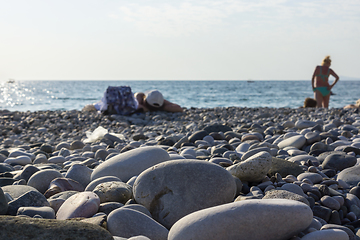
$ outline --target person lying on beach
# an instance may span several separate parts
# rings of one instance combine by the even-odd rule
[[[338,81],[339,79],[338,75],[331,69],[330,70],[331,62],[330,56],[326,56],[323,60],[321,66],[317,66],[314,71],[312,78],[312,88],[314,92],[315,99],[317,102],[317,107],[319,107],[328,108],[331,92],[331,90]],[[328,81],[331,74],[334,78],[335,76],[335,81],[330,85]]]
[[[360,108],[360,99],[358,99],[355,104],[350,104],[344,107],[344,109],[359,108]]]
[[[162,94],[157,90],[152,90],[148,92],[144,93],[140,92],[133,94],[130,87],[126,86],[115,87],[109,86],[105,92],[103,98],[99,102],[92,104],[87,105],[81,110],[84,111],[93,112],[97,111],[102,113],[106,115],[110,114],[127,115],[137,112],[159,111],[176,112],[182,112],[183,110],[179,105],[168,101],[164,99]]]
[[[180,105],[170,102],[163,98],[163,97],[162,93],[157,90],[152,90],[146,93],[138,92],[134,94],[134,95],[138,103],[137,113],[139,111],[149,112],[147,111],[159,111],[178,112],[182,112],[183,110]]]

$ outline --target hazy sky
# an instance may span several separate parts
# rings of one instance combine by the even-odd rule
[[[11,78],[18,80],[249,80],[305,80],[310,79],[314,69],[326,55],[332,55],[332,67],[339,75],[360,79],[360,69],[357,65],[360,58],[360,0],[354,0],[200,0],[188,0],[182,1],[166,0],[0,0],[0,81],[5,81]]]

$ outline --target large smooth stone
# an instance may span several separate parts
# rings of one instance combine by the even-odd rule
[[[99,209],[100,201],[99,197],[94,193],[90,192],[82,192],[74,195],[67,199],[61,206],[58,210],[56,215],[56,219],[61,220],[70,219],[68,218],[85,217],[90,217],[95,214],[98,210]]]
[[[166,240],[168,234],[168,230],[163,226],[150,217],[138,211],[126,208],[120,208],[111,212],[107,218],[107,226],[108,230],[112,235],[121,237],[128,238],[141,235],[145,236],[151,239]]]
[[[33,187],[37,189],[39,192],[44,193],[45,193],[49,186],[51,181],[56,178],[62,178],[63,176],[59,171],[52,169],[46,169],[37,172],[32,175],[28,181],[28,185]]]
[[[324,229],[326,230],[316,231],[312,232],[308,234],[301,238],[301,240],[349,240],[349,238],[346,232],[342,230],[338,229]]]
[[[25,193],[17,198],[13,200],[8,203],[8,214],[11,215],[15,216],[17,212],[20,207],[31,207],[29,206],[38,207],[49,206],[49,204],[46,198],[40,192],[36,190],[37,191],[30,191]]]
[[[144,205],[151,213],[154,219],[169,229],[179,218],[198,210],[230,202],[234,199],[237,187],[233,176],[223,168],[218,165],[199,160],[174,160],[159,164],[146,170],[138,176],[134,184],[133,189],[134,197],[137,203]]]
[[[292,237],[308,227],[312,221],[312,211],[307,205],[297,201],[282,199],[266,199],[264,200],[250,200],[235,202],[201,210],[190,214],[184,217],[175,223],[169,232],[168,240],[193,239],[201,240],[216,239],[258,240],[260,239],[273,240],[286,240]]]
[[[70,239],[75,240],[86,239],[90,239],[113,240],[113,238],[107,230],[99,226],[92,224],[79,221],[62,221],[46,219],[21,217],[5,216],[0,216],[0,239],[10,239],[14,240],[27,239]]]
[[[298,149],[301,149],[304,145],[306,142],[306,138],[302,135],[298,135],[291,137],[284,140],[279,143],[278,146],[281,149],[288,147],[294,147]]]
[[[123,182],[118,181],[114,181],[112,182],[105,182],[100,184],[96,186],[92,192],[93,192],[98,195],[100,199],[100,203],[109,202],[118,202],[124,204],[132,197],[132,187],[129,185]]]
[[[241,181],[258,182],[262,180],[266,175],[269,170],[270,170],[272,162],[272,156],[267,152],[263,151],[256,154],[250,157],[246,160],[242,162],[238,163],[227,168],[225,169],[234,176],[238,177]]]
[[[170,158],[169,154],[166,151],[159,147],[140,147],[117,155],[105,161],[95,168],[91,176],[91,180],[106,176],[115,176],[119,178],[125,182],[129,180],[133,176],[138,175],[142,172],[148,168],[153,166],[159,163],[169,160]]]
[[[337,180],[341,180],[352,186],[356,186],[360,181],[360,165],[355,165],[357,166],[350,167],[343,170],[338,174],[337,179]]]
[[[357,158],[353,156],[346,154],[339,154],[335,153],[326,157],[322,164],[323,169],[333,169],[337,171],[341,171],[347,168],[354,166],[357,162]]]

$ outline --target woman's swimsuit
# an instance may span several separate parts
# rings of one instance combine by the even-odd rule
[[[313,89],[314,93],[317,89],[320,92],[323,97],[324,97],[330,94],[331,91],[327,89],[329,88],[325,86],[321,86],[323,87],[317,87]],[[319,71],[320,73],[315,76],[321,77],[324,82],[326,82],[326,80],[327,80],[329,76],[330,68],[328,68],[328,70],[327,74],[322,74],[322,66],[320,66],[320,70]]]

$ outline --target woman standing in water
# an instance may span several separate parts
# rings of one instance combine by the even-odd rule
[[[314,71],[312,78],[312,88],[314,92],[314,96],[316,101],[317,101],[317,107],[321,107],[328,108],[331,90],[336,83],[338,82],[339,78],[337,74],[331,69],[330,70],[331,62],[330,56],[326,56],[323,60],[321,66],[317,66]],[[335,76],[335,81],[330,85],[328,81],[331,74],[334,78]]]

